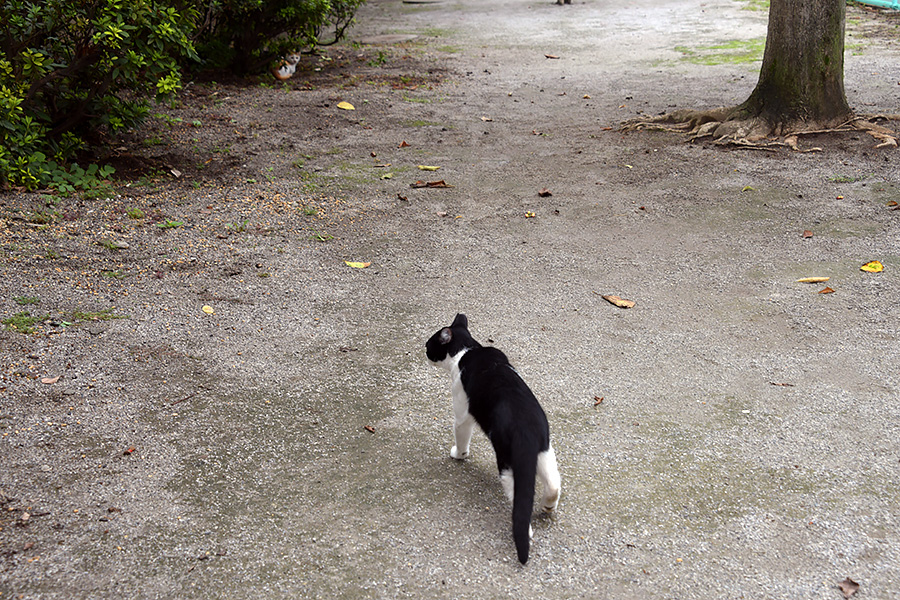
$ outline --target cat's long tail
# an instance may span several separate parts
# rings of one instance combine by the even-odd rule
[[[513,464],[513,487],[514,491],[512,519],[513,525],[513,536],[519,560],[522,564],[526,563],[529,557],[531,520],[533,508],[537,459],[535,455],[529,453],[529,456],[523,456]]]

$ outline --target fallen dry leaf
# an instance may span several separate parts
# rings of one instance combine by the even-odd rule
[[[440,166],[418,165],[417,164],[417,168],[420,170],[427,171],[436,171],[441,168]]]
[[[399,148],[409,147],[410,145],[405,141],[401,141],[402,142],[398,145],[398,149]]]
[[[813,237],[813,232],[809,230],[804,230],[802,236],[804,238],[809,238]]]
[[[344,110],[355,110],[355,107],[351,104],[350,103],[345,101],[342,101],[337,104],[337,108]]]
[[[410,184],[410,187],[415,188],[450,188],[454,187],[443,180],[427,182],[420,180]]]
[[[774,386],[785,387],[793,387],[794,385],[795,384],[788,383],[770,382],[770,384]]]
[[[836,291],[835,290],[829,287],[825,287],[825,288],[819,291],[818,293],[821,294],[828,294],[833,293]]]
[[[538,196],[541,197],[548,197],[552,196],[552,192],[547,188],[542,188],[542,189],[538,191]]]
[[[375,432],[375,428],[372,426],[367,425],[363,428],[366,430],[371,433],[373,433]]]
[[[528,218],[532,218],[536,217],[536,213],[532,211],[526,211],[525,213],[525,217]]]
[[[403,195],[399,193],[397,195],[398,199],[404,201],[408,201],[408,197]]]
[[[603,295],[602,298],[606,300],[610,303],[618,307],[623,308],[630,308],[634,307],[636,303],[633,301],[625,299],[615,295]]]
[[[837,585],[846,600],[857,593],[860,588],[859,584],[848,577],[841,581]]]
[[[383,180],[392,179],[394,174],[392,173],[394,172],[387,172],[389,173],[382,174],[380,178]]]
[[[347,266],[360,269],[369,267],[371,264],[371,262],[362,262],[348,261],[344,261]]]
[[[545,57],[548,59],[559,59],[560,57],[556,55],[549,54],[545,54]]]
[[[796,282],[803,283],[820,283],[829,281],[831,277],[807,277],[796,280]]]
[[[435,214],[440,217],[447,217],[448,215],[449,214],[445,211],[439,211]]]
[[[46,384],[53,384],[57,382],[60,378],[60,376],[56,376],[54,377],[46,377],[41,379],[41,383]]]
[[[211,306],[207,305],[203,305],[201,310],[205,313],[209,315],[210,315],[214,314],[214,310]]]
[[[492,122],[493,120],[491,117],[483,116],[481,118],[482,121],[487,122]]]
[[[598,406],[599,405],[603,402],[604,398],[605,397],[600,397],[596,396],[594,397],[595,403],[594,401],[594,406]]]
[[[583,99],[591,99],[590,95],[586,94],[584,96],[583,94]]]
[[[884,270],[883,264],[879,261],[871,261],[861,266],[860,269],[867,272],[878,273]]]
[[[123,455],[129,455],[135,452],[136,448],[133,446],[131,446],[123,452]]]

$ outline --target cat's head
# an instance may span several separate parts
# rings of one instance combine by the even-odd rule
[[[467,317],[461,313],[456,315],[452,324],[448,327],[443,328],[434,334],[426,343],[426,354],[429,360],[434,363],[441,363],[449,357],[456,356],[460,351],[479,346],[478,342],[473,339],[468,330],[468,324]]]

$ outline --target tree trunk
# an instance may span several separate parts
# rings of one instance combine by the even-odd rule
[[[843,66],[845,11],[845,0],[771,0],[765,50],[759,80],[751,95],[735,112],[731,118],[757,118],[769,124],[776,135],[811,128],[830,128],[844,122],[853,115],[846,99],[843,82]]]

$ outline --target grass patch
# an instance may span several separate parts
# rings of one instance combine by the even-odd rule
[[[425,104],[429,104],[433,102],[433,100],[429,98],[420,98],[411,96],[407,94],[402,94],[401,99],[406,102],[415,103]]]
[[[19,332],[25,334],[31,334],[37,332],[37,327],[50,319],[50,314],[32,315],[27,311],[22,311],[10,317],[0,320],[5,329]],[[63,313],[57,324],[63,327],[85,322],[104,321],[130,318],[126,315],[118,315],[113,313],[113,308],[96,311],[74,311],[70,313]]]
[[[21,306],[30,305],[34,305],[39,303],[39,297],[20,296],[18,297],[14,297],[13,299],[15,303]]]
[[[769,0],[740,0],[744,5],[741,10],[762,11],[768,11],[770,3]]]
[[[446,127],[441,123],[423,120],[411,120],[402,122],[401,125],[405,127],[433,127],[442,126]],[[447,129],[451,129],[448,126]]]
[[[860,181],[863,177],[858,177],[839,174],[836,174],[828,177],[827,181],[833,183],[852,183]]]
[[[30,334],[35,332],[37,325],[49,319],[49,314],[37,316],[33,316],[27,311],[22,311],[12,316],[2,320],[0,322],[7,330],[14,330],[24,334]]]
[[[180,227],[184,225],[184,222],[180,221],[176,221],[166,218],[163,222],[157,223],[157,227],[164,229],[172,229]]]
[[[675,50],[683,55],[682,60],[695,64],[705,65],[740,64],[747,64],[762,60],[765,44],[765,38],[757,38],[750,40],[733,40],[699,48],[691,48],[684,46],[675,46]]]

